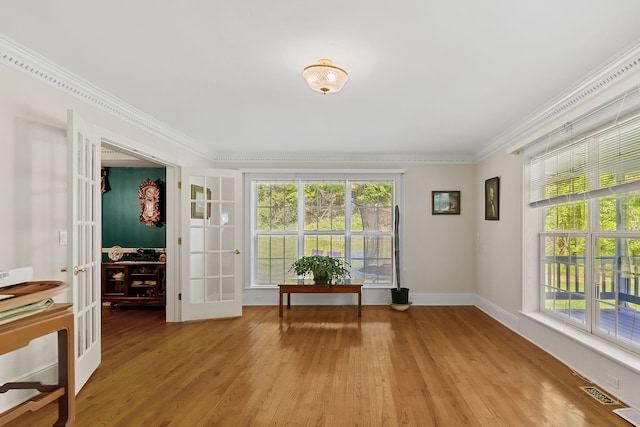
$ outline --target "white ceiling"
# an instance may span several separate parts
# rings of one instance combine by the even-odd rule
[[[483,0],[435,1],[429,0],[363,1],[325,0],[319,3],[296,0],[264,1],[205,1],[129,0],[93,1],[2,0],[0,33],[182,134],[189,145],[214,158],[257,158],[260,154],[290,156],[296,153],[331,153],[338,158],[355,157],[369,154],[474,161],[494,149],[498,138],[607,62],[610,58],[640,40],[640,2],[636,0]],[[326,57],[349,72],[350,79],[341,93],[323,95],[309,90],[301,77],[302,68]]]

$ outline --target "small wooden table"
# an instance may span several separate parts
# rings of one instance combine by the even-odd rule
[[[8,425],[24,413],[37,410],[52,402],[58,401],[58,419],[53,426],[73,426],[75,419],[74,355],[74,316],[71,310],[72,304],[55,304],[43,311],[5,324],[0,325],[0,355],[26,346],[31,340],[57,331],[58,339],[58,383],[53,385],[45,385],[39,382],[11,382],[0,386],[0,393],[15,389],[36,389],[41,393],[14,408],[0,414],[0,426]]]
[[[290,309],[291,303],[291,293],[349,293],[358,294],[358,316],[361,316],[362,298],[362,284],[338,284],[334,285],[322,284],[279,284],[279,316],[283,317],[283,294],[287,294],[287,309]]]
[[[0,354],[8,353],[28,345],[33,339],[53,333],[57,333],[58,367],[58,378],[56,384],[45,384],[35,381],[11,382],[0,385],[0,394],[14,389],[36,390],[40,393],[23,403],[0,414],[0,426],[9,425],[22,414],[38,410],[53,402],[58,401],[58,419],[53,426],[73,426],[75,422],[74,345],[74,315],[71,303],[56,303],[41,311],[0,325]],[[52,281],[34,281],[10,285],[0,288],[0,294],[12,296],[0,302],[0,311],[9,310],[44,300],[68,291],[69,286],[66,282]]]

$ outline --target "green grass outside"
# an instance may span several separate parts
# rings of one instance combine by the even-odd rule
[[[582,299],[570,300],[555,300],[549,299],[545,301],[545,308],[552,311],[555,310],[586,310],[586,300]],[[609,299],[607,300],[602,300],[598,301],[599,306],[598,309],[601,310],[613,309],[615,306],[615,299]],[[640,305],[636,304],[630,303],[625,308],[634,310],[640,313]]]
[[[257,266],[258,270],[258,281],[261,283],[274,283],[279,282],[285,279],[294,279],[298,277],[295,274],[288,272],[289,267],[298,257],[298,235],[292,235],[290,236],[264,236],[264,240],[259,238]],[[320,250],[324,254],[331,252],[340,252],[344,258],[345,252],[344,236],[333,236],[319,236],[316,240],[315,236],[306,240],[307,244],[304,255],[311,255],[312,250]],[[357,236],[352,236],[351,245],[352,252],[364,252],[364,239]],[[391,238],[389,238],[389,259],[393,258]],[[352,279],[354,275],[352,272]]]

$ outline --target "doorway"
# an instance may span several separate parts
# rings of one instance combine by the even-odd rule
[[[179,321],[179,307],[177,303],[176,281],[177,261],[175,238],[175,226],[177,215],[174,208],[176,166],[150,156],[103,139],[101,146],[101,165],[106,183],[102,197],[103,231],[102,235],[103,281],[111,287],[110,292],[115,296],[109,304],[121,302],[122,306],[148,308],[162,306],[157,303],[164,299],[165,322]],[[141,217],[139,190],[144,182],[152,182],[160,190],[161,214],[158,222],[142,221]],[[107,215],[104,208],[110,204],[115,211]],[[120,265],[118,270],[109,268],[116,259]],[[124,203],[122,197],[126,197],[126,207]],[[127,218],[123,219],[123,211]],[[127,297],[119,299],[119,295]]]

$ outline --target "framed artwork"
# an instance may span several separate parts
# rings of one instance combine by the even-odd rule
[[[206,217],[207,219],[211,217],[211,189],[207,188],[206,200],[205,197],[204,188],[201,186],[191,184],[191,218],[203,219],[205,214],[205,205],[206,207]]]
[[[432,215],[460,215],[460,204],[461,200],[460,191],[432,191]]]
[[[110,184],[108,179],[109,167],[101,167],[101,194],[103,194],[111,190]]]
[[[146,179],[139,187],[138,194],[141,212],[139,216],[139,220],[149,226],[154,226],[161,223],[161,216],[159,202],[160,194],[160,190],[156,182],[151,181],[150,179]]]
[[[485,220],[499,220],[499,177],[494,177],[485,181]]]

